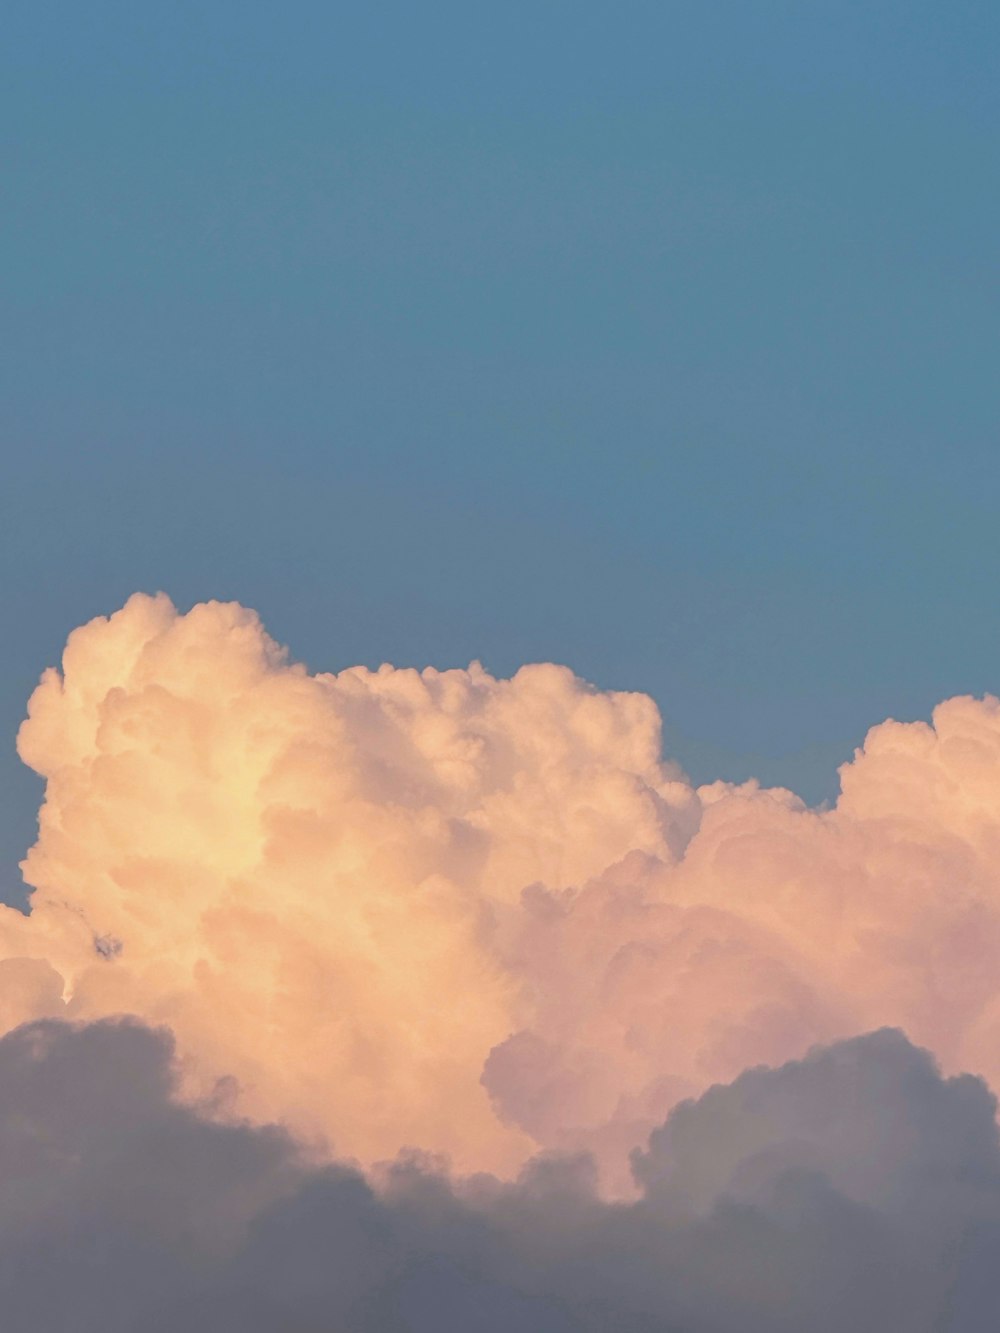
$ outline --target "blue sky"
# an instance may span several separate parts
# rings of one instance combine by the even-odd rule
[[[665,712],[669,747],[697,778],[763,776],[823,800],[867,726],[887,716],[920,717],[947,694],[1000,688],[1000,451],[997,439],[998,7],[987,3],[729,3],[286,4],[9,3],[0,66],[5,193],[2,232],[3,617],[8,633],[0,680],[0,892],[18,897],[16,862],[31,839],[39,788],[14,756],[13,738],[33,683],[75,624],[116,608],[133,589],[166,589],[182,607],[208,596],[243,600],[314,669],[364,662],[454,665],[478,657],[499,673],[536,658],[563,660],[602,686],[649,690]]]

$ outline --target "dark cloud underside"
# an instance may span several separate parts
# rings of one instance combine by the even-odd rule
[[[482,1177],[456,1182],[430,1159],[400,1159],[374,1186],[347,1166],[312,1167],[280,1131],[214,1123],[173,1100],[171,1038],[127,1021],[78,1027],[42,1021],[0,1040],[0,1158],[5,1186],[0,1199],[0,1288],[6,1333],[174,1333],[394,1333],[569,1333],[581,1330],[622,1333],[838,1333],[905,1329],[909,1333],[988,1333],[1000,1298],[1000,1160],[992,1096],[973,1078],[942,1079],[931,1059],[897,1032],[883,1031],[821,1050],[782,1068],[754,1070],[678,1108],[634,1163],[642,1195],[627,1205],[597,1199],[586,1158],[538,1158],[513,1185]]]

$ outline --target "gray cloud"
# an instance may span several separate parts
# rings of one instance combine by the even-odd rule
[[[641,1194],[631,1203],[608,1204],[595,1195],[593,1166],[586,1157],[536,1159],[514,1184],[483,1176],[457,1182],[432,1158],[400,1158],[371,1183],[348,1166],[313,1166],[282,1131],[218,1123],[173,1100],[172,1039],[129,1021],[77,1027],[46,1020],[17,1030],[0,1041],[0,1285],[5,1333],[322,1333],[334,1329],[362,1333],[598,1333],[821,1333],[826,1332],[984,1333],[995,1328],[1000,1291],[1000,1160],[992,1097],[980,1080],[942,1079],[931,1059],[897,1032],[883,1031],[823,1049],[778,1069],[757,1069],[678,1108],[634,1162]]]

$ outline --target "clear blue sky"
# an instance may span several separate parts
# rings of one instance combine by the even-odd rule
[[[3,619],[7,635],[0,673],[0,893],[17,898],[17,860],[32,838],[38,787],[14,757],[14,734],[33,682],[75,624],[116,608],[133,589],[165,589],[183,606],[210,596],[243,600],[312,667],[333,669],[359,661],[451,665],[479,657],[498,673],[537,658],[562,660],[601,685],[649,690],[667,717],[669,745],[696,777],[764,775],[820,800],[835,791],[834,768],[878,719],[924,715],[945,694],[1000,689],[1000,484],[997,262],[1000,5],[990,2],[743,0],[458,3],[7,0],[0,68],[5,203],[0,213]]]

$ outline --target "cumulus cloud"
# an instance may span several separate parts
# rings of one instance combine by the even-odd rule
[[[21,757],[47,779],[38,840],[23,866],[33,890],[31,915],[0,911],[0,1031],[40,1017],[93,1020],[123,1012],[174,1030],[182,1092],[192,1103],[212,1099],[216,1115],[282,1122],[302,1140],[370,1166],[408,1146],[447,1155],[457,1169],[511,1177],[538,1148],[595,1155],[606,1191],[629,1193],[628,1153],[680,1102],[758,1062],[778,1064],[812,1047],[890,1024],[935,1052],[947,1074],[968,1069],[1000,1088],[1000,707],[996,700],[950,699],[929,724],[882,723],[842,773],[842,796],[832,810],[808,810],[791,792],[718,784],[695,789],[661,753],[658,711],[644,695],[598,692],[561,666],[533,665],[502,681],[483,670],[364,670],[311,675],[275,645],[249,610],[210,602],[181,616],[165,597],[134,596],[120,612],[73,632],[60,670],[43,676],[18,740]]]
[[[8,1333],[66,1330],[70,1333],[275,1333],[349,1327],[355,1333],[648,1333],[655,1328],[690,1333],[883,1333],[890,1328],[915,1333],[986,1333],[994,1328],[1000,1278],[993,1256],[1000,1231],[1000,1156],[992,1095],[976,1078],[943,1079],[930,1057],[890,1030],[854,1039],[776,1069],[756,1069],[677,1108],[635,1159],[638,1198],[611,1204],[595,1193],[593,1167],[583,1158],[545,1156],[528,1163],[516,1180],[452,1179],[432,1159],[401,1159],[369,1179],[349,1166],[311,1162],[280,1129],[216,1123],[173,1096],[176,1071],[169,1035],[119,1020],[78,1026],[43,1019],[0,1039],[0,1291]]]

